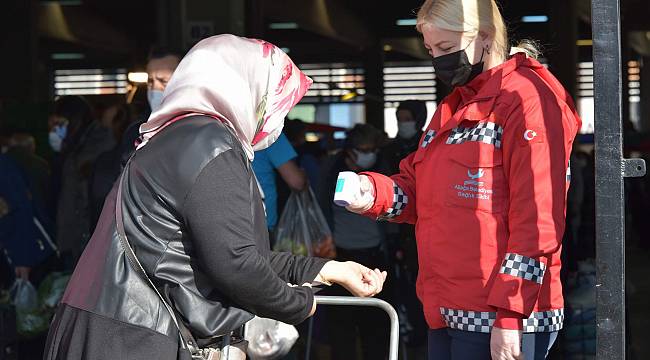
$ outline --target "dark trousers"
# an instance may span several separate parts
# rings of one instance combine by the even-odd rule
[[[390,325],[388,317],[384,311],[376,308],[345,306],[331,306],[326,308],[326,320],[332,359],[348,360],[357,359],[357,339],[361,343],[362,360],[378,360],[385,359],[388,353],[389,333]],[[351,250],[337,248],[337,261],[355,261],[370,268],[385,269],[384,255],[378,247],[369,249]],[[346,290],[338,286],[334,286],[323,293],[328,295],[351,296]]]
[[[433,360],[491,360],[490,345],[490,334],[457,330],[447,328],[443,329],[429,330],[428,337],[428,359]],[[522,341],[522,351],[525,360],[544,360],[557,337],[557,332],[552,332],[548,333],[524,333]]]

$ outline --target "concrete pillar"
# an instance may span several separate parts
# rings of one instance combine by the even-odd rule
[[[575,100],[577,97],[576,82],[576,70],[578,59],[578,51],[576,42],[578,39],[578,17],[576,5],[576,1],[558,0],[552,0],[550,6],[550,27],[552,44],[556,47],[549,54],[549,61],[550,69],[572,96]]]
[[[363,53],[363,62],[365,81],[365,89],[366,93],[364,96],[365,111],[366,123],[370,124],[384,132],[384,96],[383,79],[384,53],[383,46],[378,42],[366,48]]]
[[[36,25],[36,7],[38,3],[34,0],[3,0],[0,15],[0,30],[2,34],[0,38],[0,53],[2,57],[0,69],[0,79],[2,79],[2,86],[0,86],[0,99],[35,100],[39,91],[37,61],[37,43],[38,35]]]
[[[158,37],[156,40],[157,45],[163,46],[173,49],[184,49],[182,37],[182,18],[180,14],[182,13],[182,1],[176,0],[158,0],[156,1]]]
[[[247,0],[245,5],[246,5],[245,11],[246,15],[245,24],[246,32],[246,36],[256,38],[263,39],[265,38],[264,17],[264,0]]]
[[[246,33],[245,25],[246,9],[244,1],[236,0],[217,1],[205,0],[158,0],[158,15],[157,13],[159,42],[162,46],[187,50],[200,40],[210,36],[225,33],[229,33],[242,36]]]

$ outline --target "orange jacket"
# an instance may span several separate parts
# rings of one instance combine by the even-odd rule
[[[420,147],[401,162],[400,173],[390,178],[376,173],[366,173],[375,185],[376,199],[373,207],[366,215],[381,219],[416,224],[419,265],[417,289],[430,329],[449,327],[469,331],[489,332],[493,326],[536,333],[561,330],[564,315],[560,267],[561,242],[565,225],[566,196],[570,181],[569,160],[573,141],[582,124],[570,96],[551,73],[538,62],[520,53],[499,66],[484,72],[465,86],[457,88],[442,101],[422,138]]]

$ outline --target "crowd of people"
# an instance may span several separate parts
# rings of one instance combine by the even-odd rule
[[[83,96],[62,96],[55,101],[49,119],[49,145],[54,156],[47,160],[37,154],[34,136],[21,132],[10,132],[4,140],[5,151],[0,157],[3,175],[0,197],[0,217],[4,268],[3,287],[9,287],[16,276],[37,285],[50,271],[73,271],[96,226],[106,198],[134,149],[139,136],[138,129],[146,118],[146,114],[137,114],[128,103],[116,103],[98,110]],[[395,173],[401,157],[415,149],[427,116],[424,101],[406,101],[397,110],[400,131],[396,139],[390,139],[380,130],[368,124],[358,125],[348,131],[342,148],[332,148],[328,139],[333,133],[323,133],[319,142],[305,141],[307,123],[297,119],[286,121],[285,131],[274,144],[265,150],[257,151],[252,165],[261,189],[265,206],[267,227],[271,236],[289,191],[301,191],[309,187],[316,193],[336,242],[337,260],[351,260],[382,269],[389,263],[397,259],[407,265],[402,269],[411,272],[403,278],[414,279],[417,266],[411,226],[393,226],[379,223],[336,206],[332,202],[336,178],[340,171],[377,171],[389,175]],[[375,346],[378,339],[387,339],[388,325],[380,311],[367,310],[356,316],[348,310],[331,310],[328,317],[327,329],[330,341],[340,345],[334,347],[333,358],[343,358],[353,350],[357,334],[362,337],[365,359],[379,358],[387,349]],[[154,53],[147,67],[149,75],[148,102],[154,112],[159,105],[159,94],[164,88],[180,59],[175,53]],[[416,304],[414,289],[401,285],[412,293],[411,305]],[[421,334],[425,334],[423,318],[420,311]],[[332,290],[331,294],[343,294],[342,290]],[[402,234],[411,234],[411,238],[404,238]],[[417,318],[418,308],[412,310]]]
[[[147,66],[148,75],[147,98],[150,111],[139,113],[136,107],[121,100],[110,104],[93,104],[90,99],[74,95],[58,97],[52,104],[48,119],[48,144],[51,156],[47,159],[37,154],[35,137],[28,133],[4,128],[2,140],[0,202],[0,226],[2,255],[2,287],[8,289],[18,277],[37,286],[50,273],[57,271],[70,272],[74,269],[98,224],[105,200],[139,141],[139,128],[160,106],[162,93],[181,59],[181,54],[156,48],[151,53]],[[319,142],[306,142],[307,123],[298,119],[286,120],[284,131],[270,147],[256,152],[252,164],[265,206],[266,223],[272,246],[274,230],[289,192],[305,190],[308,186],[316,193],[336,242],[337,260],[353,260],[375,268],[384,268],[393,260],[391,253],[403,245],[398,243],[400,229],[381,224],[333,205],[334,184],[339,171],[378,170],[388,175],[396,171],[401,156],[415,149],[427,116],[424,101],[406,101],[397,110],[400,131],[396,139],[389,139],[383,131],[366,124],[356,126],[348,131],[342,148],[333,146],[332,132],[321,133]],[[367,315],[352,316],[346,311],[332,311],[327,324],[323,324],[330,341],[342,345],[334,347],[333,358],[341,358],[353,351],[355,335],[361,336],[366,358],[378,358],[388,350],[374,345],[378,339],[387,339],[388,325],[384,323],[382,314],[369,310]],[[407,270],[416,273],[415,256],[412,252]],[[332,289],[331,294],[341,294],[345,290]],[[417,304],[413,290],[412,304]]]
[[[8,288],[16,277],[37,284],[51,271],[72,271],[96,227],[106,198],[139,141],[139,128],[147,119],[149,112],[137,113],[132,105],[120,102],[97,108],[82,96],[62,96],[55,101],[48,119],[49,143],[53,156],[47,160],[37,154],[35,137],[25,132],[5,132],[2,140],[0,202],[0,230],[2,237],[3,287]],[[391,275],[380,297],[394,304],[402,318],[401,334],[405,345],[422,353],[426,343],[427,326],[415,290],[418,266],[414,226],[375,221],[337,206],[332,202],[338,174],[343,171],[364,172],[368,171],[389,176],[398,174],[400,162],[419,147],[429,115],[424,101],[410,100],[399,104],[395,111],[398,124],[398,135],[391,140],[384,131],[369,124],[359,124],[348,130],[344,141],[333,147],[333,132],[320,133],[318,142],[306,142],[308,124],[298,119],[286,119],[283,134],[270,147],[256,152],[252,164],[265,206],[266,223],[272,247],[274,230],[289,193],[310,188],[314,191],[333,235],[337,260],[358,262],[373,268],[390,269]],[[381,359],[387,351],[388,322],[378,309],[331,309],[319,311],[315,341],[330,345],[331,359],[341,359],[356,351],[358,338],[363,359]],[[147,66],[148,77],[147,98],[151,113],[159,109],[162,93],[183,55],[174,52],[153,50]],[[336,286],[324,291],[325,295],[344,295],[346,290]]]
[[[100,105],[80,95],[60,96],[53,103],[47,119],[49,159],[39,156],[34,135],[4,128],[0,142],[0,236],[2,288],[8,288],[18,280],[38,285],[53,271],[73,274],[49,333],[45,359],[72,358],[84,351],[110,358],[121,357],[127,349],[138,348],[133,358],[176,359],[176,351],[192,350],[193,342],[229,344],[236,332],[255,314],[298,325],[316,313],[308,333],[315,343],[328,346],[331,359],[383,359],[388,351],[388,319],[378,309],[334,308],[317,310],[312,287],[324,285],[323,295],[377,296],[394,305],[400,316],[400,335],[404,358],[483,359],[545,359],[565,323],[570,326],[575,319],[570,296],[565,307],[562,287],[571,272],[585,272],[584,260],[593,256],[592,212],[588,197],[593,157],[579,152],[573,142],[581,123],[573,102],[555,77],[535,59],[535,48],[509,47],[503,17],[492,0],[473,12],[453,11],[453,2],[428,0],[418,14],[417,26],[432,57],[438,80],[453,90],[430,115],[424,101],[404,100],[395,109],[398,131],[393,140],[369,121],[346,130],[344,141],[334,141],[333,130],[310,131],[310,123],[286,117],[312,83],[282,50],[264,41],[223,35],[205,39],[186,55],[156,48],[147,60],[147,111],[139,111],[125,99]],[[271,251],[289,195],[311,190],[330,232],[333,246],[326,259]],[[333,203],[341,172],[358,173],[358,196],[344,208]],[[116,347],[99,346],[107,328],[115,332]],[[131,344],[144,336],[156,349]],[[638,214],[647,206],[629,199]],[[231,87],[227,80],[240,81],[240,87]],[[646,184],[628,183],[645,191]]]
[[[2,142],[3,153],[0,157],[7,170],[3,172],[2,180],[8,183],[1,188],[0,203],[4,217],[0,216],[0,224],[4,254],[1,260],[13,270],[15,275],[37,284],[44,274],[53,270],[72,270],[84,249],[95,227],[105,199],[122,169],[122,165],[134,150],[140,124],[145,121],[148,113],[137,114],[135,107],[123,100],[101,106],[95,106],[87,99],[81,96],[60,96],[52,105],[47,121],[49,130],[48,143],[38,146],[49,146],[51,157],[47,160],[37,154],[35,137],[31,134],[11,129],[3,129]],[[155,94],[162,91],[182,55],[164,50],[153,50],[148,64],[149,80],[148,90],[151,110],[157,106]],[[4,286],[14,278],[3,273]]]

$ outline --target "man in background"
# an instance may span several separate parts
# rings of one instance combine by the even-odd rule
[[[183,53],[160,47],[153,47],[150,52],[146,67],[146,71],[148,75],[147,86],[147,98],[151,113],[155,112],[161,105],[163,93],[166,87],[183,56]],[[135,150],[135,142],[139,136],[139,126],[147,120],[148,114],[136,121],[127,128],[124,133],[120,143],[120,159],[122,166]]]
[[[183,55],[172,50],[154,47],[149,54],[149,59],[146,67],[146,71],[148,75],[147,88],[147,98],[152,112],[155,112],[160,106],[163,93],[175,70],[182,59]]]

